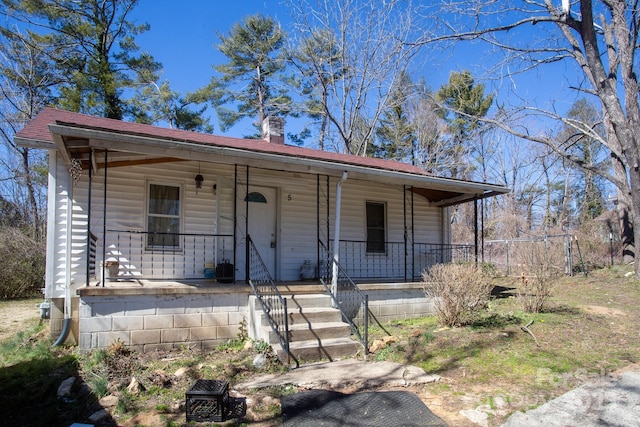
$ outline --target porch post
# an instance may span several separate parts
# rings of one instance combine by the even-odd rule
[[[478,252],[479,254],[478,247],[479,240],[478,237],[478,201],[477,196],[474,200],[474,241],[475,261],[476,265],[478,262]]]
[[[103,220],[102,251],[101,279],[101,284],[103,288],[105,284],[105,275],[106,253],[106,226],[107,204],[107,189],[108,151],[109,150],[105,149],[104,154],[104,179],[103,202]]]
[[[338,286],[338,264],[339,258],[340,228],[341,206],[341,199],[342,185],[347,178],[348,174],[347,171],[343,171],[342,178],[336,183],[336,201],[334,231],[334,242],[333,259],[332,282],[332,291],[335,297],[337,296]]]
[[[237,263],[237,245],[238,223],[237,213],[238,181],[238,165],[234,163],[234,180],[233,203],[233,258],[234,270]],[[222,262],[224,262],[224,252],[222,255]],[[235,281],[235,275],[234,273],[234,283]],[[245,279],[248,285],[248,282],[245,277]]]
[[[404,281],[407,282],[407,224],[406,213],[407,215],[406,206],[406,186],[404,185],[402,186],[403,192],[402,194],[403,198],[403,235],[404,257]]]
[[[405,185],[403,185],[403,224],[404,256],[404,281],[407,282],[407,270],[408,264],[407,260],[408,250],[407,246],[408,242],[407,219],[406,217],[407,213],[406,198],[406,193],[407,189]]]
[[[321,271],[321,249],[320,240],[321,234],[320,229],[321,225],[320,214],[320,176],[318,173],[316,176],[316,262],[318,274],[318,278],[320,278]]]
[[[247,284],[249,284],[250,276],[250,258],[249,237],[250,237],[248,228],[249,224],[249,217],[248,219],[249,211],[249,167],[247,164],[246,169],[246,183],[245,206],[245,234],[246,238],[245,247],[245,279]]]
[[[323,267],[326,269],[325,274],[327,275],[329,274],[328,267],[328,263],[330,259],[331,254],[330,239],[330,176],[326,175],[326,214],[325,212],[326,217],[326,227],[325,234],[327,241],[325,250],[324,259],[327,264]]]
[[[480,246],[481,262],[484,263],[485,261],[485,251],[484,247],[485,241],[484,231],[485,221],[485,210],[484,203],[485,199],[484,198],[479,202],[481,203],[480,208],[481,208],[480,213]]]
[[[411,267],[411,271],[412,283],[415,279],[414,277],[415,273],[415,223],[414,219],[415,219],[414,213],[415,193],[412,185],[411,190],[411,248],[412,258]],[[417,276],[421,279],[421,273]]]
[[[92,180],[93,164],[92,159],[93,153],[93,149],[90,148],[89,152],[88,171],[88,190],[87,213],[87,232],[86,261],[86,286],[89,286],[90,278],[90,258],[91,232],[91,218]]]
[[[71,296],[72,276],[71,272],[72,264],[71,260],[72,256],[73,220],[73,188],[75,184],[75,178],[70,174],[67,186],[66,217],[65,268],[65,292],[63,312],[64,322],[68,322],[68,319],[71,319]]]

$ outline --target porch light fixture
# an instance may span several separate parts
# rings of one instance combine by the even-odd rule
[[[198,173],[195,177],[196,190],[196,194],[198,189],[202,188],[202,184],[204,180],[203,176],[200,173],[200,162],[198,162]]]
[[[204,180],[203,176],[201,174],[197,174],[199,175],[196,175],[195,180],[196,188],[198,189],[202,188],[202,184]]]

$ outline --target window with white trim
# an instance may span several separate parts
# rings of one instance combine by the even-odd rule
[[[181,208],[181,188],[177,186],[150,183],[148,186],[147,221],[147,249],[169,249],[176,250],[180,248]]]
[[[366,202],[366,253],[385,253],[386,229],[386,220],[385,216],[386,207],[384,203],[374,202]]]

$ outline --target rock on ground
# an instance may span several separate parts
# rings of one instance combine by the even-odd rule
[[[76,378],[74,377],[70,377],[63,381],[59,387],[58,386],[57,395],[58,398],[62,398],[67,397],[71,395],[71,390],[75,382]]]

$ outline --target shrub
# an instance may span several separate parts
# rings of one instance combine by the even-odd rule
[[[35,241],[24,234],[19,229],[8,227],[0,229],[0,274],[0,299],[12,299],[32,297],[41,295],[41,291],[45,269],[45,249],[44,244]]]
[[[524,311],[532,313],[537,313],[541,311],[548,300],[552,295],[556,280],[563,268],[563,265],[553,265],[553,260],[562,259],[559,254],[553,252],[558,252],[558,247],[550,248],[548,243],[544,242],[537,242],[531,244],[527,250],[518,253],[521,271],[520,283],[518,287],[517,300]]]
[[[613,245],[610,245],[609,236],[609,229],[604,222],[600,221],[592,220],[581,223],[579,227],[574,233],[573,239],[574,265],[574,270],[581,270],[579,255],[577,248],[578,241],[584,262],[588,270],[598,269],[611,265],[611,246],[613,246],[614,263],[619,264],[624,261],[621,259],[622,249],[618,230],[612,232],[613,241]]]
[[[423,273],[423,288],[426,296],[434,298],[435,310],[439,323],[445,326],[459,326],[473,323],[479,311],[483,310],[487,305],[493,285],[488,277],[479,266],[469,263],[464,264],[438,264],[433,266],[427,271]]]

